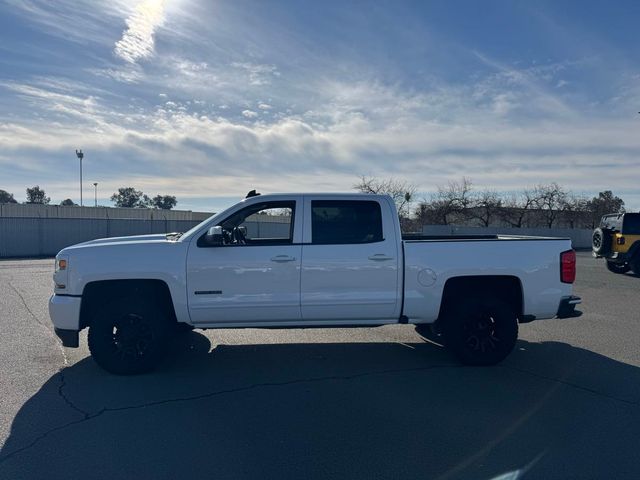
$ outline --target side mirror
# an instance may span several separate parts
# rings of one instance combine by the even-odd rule
[[[208,245],[215,246],[222,246],[224,243],[224,239],[222,230],[222,226],[215,226],[209,228],[206,235],[206,241]]]

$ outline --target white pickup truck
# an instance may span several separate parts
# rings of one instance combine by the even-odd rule
[[[88,341],[91,354],[100,366],[112,373],[129,374],[151,371],[161,359],[172,336],[187,328],[213,328],[368,327],[392,324],[415,324],[419,334],[436,328],[447,346],[464,364],[485,365],[498,363],[510,353],[517,340],[518,324],[538,319],[578,316],[575,306],[581,300],[571,293],[575,275],[575,255],[569,239],[510,236],[402,236],[393,199],[384,195],[346,194],[274,194],[249,197],[182,234],[150,235],[100,239],[65,248],[55,257],[55,292],[49,303],[50,317],[64,346],[78,347],[80,329],[89,328]]]

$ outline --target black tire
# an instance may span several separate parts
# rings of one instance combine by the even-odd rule
[[[176,322],[175,327],[176,332],[179,334],[187,333],[192,331],[194,330],[194,326],[186,323],[180,322]]]
[[[608,231],[599,227],[594,230],[592,237],[592,248],[593,252],[599,255],[604,255],[608,254],[611,250],[612,240],[611,236]]]
[[[518,335],[518,322],[516,313],[511,305],[501,300],[487,300],[471,298],[467,300],[449,304],[441,322],[445,346],[465,365],[493,365],[498,363],[508,356],[515,346]]]
[[[609,261],[606,261],[606,266],[609,271],[618,274],[623,274],[628,272],[631,268],[629,264],[627,263],[617,263]]]
[[[639,253],[635,253],[635,254],[629,263],[630,270],[632,270],[634,274],[640,276],[640,255]]]
[[[159,305],[133,297],[129,297],[116,301],[100,311],[92,320],[89,329],[88,339],[89,349],[94,359],[99,366],[111,373],[121,375],[132,375],[150,372],[157,366],[164,356],[173,325],[168,316]]]
[[[415,327],[416,332],[423,337],[435,343],[443,344],[442,333],[437,323],[433,323],[431,324],[416,324]]]

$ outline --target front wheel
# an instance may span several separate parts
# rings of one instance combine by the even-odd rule
[[[89,350],[97,364],[108,372],[123,375],[141,374],[153,370],[164,356],[172,328],[169,318],[161,308],[151,302],[146,302],[137,298],[121,299],[102,309],[90,323],[88,338]]]
[[[445,346],[465,365],[493,365],[498,363],[508,356],[513,349],[517,340],[518,332],[518,324],[517,315],[512,306],[502,300],[487,300],[471,298],[448,305],[441,323]]]
[[[618,274],[623,274],[628,272],[631,268],[629,264],[625,263],[621,264],[619,263],[615,263],[610,261],[606,261],[606,266],[609,271]]]

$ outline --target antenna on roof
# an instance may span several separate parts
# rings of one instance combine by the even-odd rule
[[[254,197],[260,195],[260,193],[256,192],[256,190],[255,189],[248,192],[245,198],[249,198]]]

